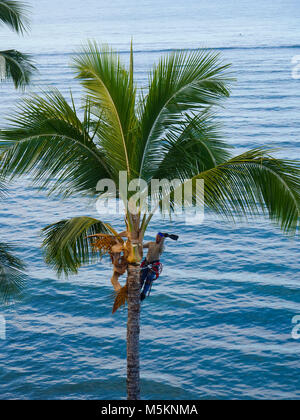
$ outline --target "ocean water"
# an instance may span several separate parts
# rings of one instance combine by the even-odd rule
[[[190,226],[179,220],[172,222],[154,219],[146,238],[151,239],[157,230],[174,232],[181,236],[178,243],[169,241],[163,258],[164,270],[159,280],[155,283],[150,297],[143,304],[141,318],[141,384],[143,399],[267,399],[298,399],[300,395],[299,371],[300,341],[292,337],[292,318],[300,314],[299,241],[285,237],[265,219],[232,225],[208,215],[201,226]],[[146,85],[148,71],[160,55],[177,48],[195,49],[201,47],[215,48],[220,51],[225,62],[231,62],[237,79],[232,88],[232,94],[220,113],[224,136],[236,149],[236,153],[262,145],[279,149],[278,155],[300,159],[300,80],[292,77],[293,57],[300,56],[300,3],[296,0],[259,0],[248,1],[170,0],[84,1],[32,0],[32,32],[20,39],[1,26],[0,48],[18,48],[33,54],[39,70],[31,90],[47,89],[54,86],[68,95],[70,87],[77,102],[80,97],[80,87],[73,80],[69,64],[73,53],[88,38],[112,44],[127,61],[130,40],[133,36],[135,55],[135,76],[141,88]],[[62,201],[32,187],[28,179],[23,177],[9,187],[9,196],[0,206],[0,239],[15,243],[18,254],[28,265],[29,278],[23,300],[12,306],[0,308],[0,315],[6,319],[6,340],[0,340],[0,398],[7,399],[124,399],[126,395],[126,309],[111,315],[112,304],[109,262],[82,268],[78,276],[59,279],[43,262],[40,229],[49,223],[78,215],[97,215],[94,203],[78,197]],[[0,122],[2,127],[21,93],[14,91],[12,85],[6,83],[0,85]],[[112,223],[122,230],[122,221],[114,216]]]

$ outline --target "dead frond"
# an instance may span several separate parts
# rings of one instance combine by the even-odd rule
[[[92,245],[94,252],[99,251],[103,254],[105,254],[111,252],[113,246],[119,244],[121,245],[119,238],[114,237],[110,235],[105,235],[97,237],[96,237],[94,241],[93,240]]]
[[[116,295],[112,311],[112,313],[114,313],[122,306],[127,302],[128,296],[128,289],[127,284],[121,288],[116,294]]]

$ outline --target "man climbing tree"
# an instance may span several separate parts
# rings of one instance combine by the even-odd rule
[[[125,303],[125,300],[123,295],[127,288],[126,284],[123,288],[119,282],[119,277],[123,275],[127,268],[127,261],[128,253],[126,250],[126,244],[122,238],[128,238],[127,232],[124,231],[120,233],[115,232],[115,235],[101,234],[90,235],[89,238],[93,238],[95,240],[92,244],[95,249],[102,249],[110,255],[113,268],[113,274],[111,280],[112,285],[117,293],[117,297],[113,312],[121,305]],[[146,295],[150,293],[153,281],[158,278],[162,271],[162,265],[160,262],[160,257],[164,249],[164,242],[166,237],[175,240],[179,239],[177,235],[158,232],[155,242],[147,242],[142,247],[148,249],[147,257],[141,262],[141,300],[145,299]]]
[[[162,265],[160,262],[160,257],[164,249],[164,244],[165,238],[169,237],[174,240],[178,239],[178,235],[171,235],[164,233],[159,232],[156,237],[156,242],[149,242],[144,244],[142,248],[148,248],[148,252],[146,257],[143,261],[141,265],[141,301],[143,301],[148,293],[149,296],[151,289],[153,281],[158,278],[162,271]]]

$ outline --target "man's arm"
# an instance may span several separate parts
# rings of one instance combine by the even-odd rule
[[[159,245],[159,251],[161,254],[164,250],[164,247],[165,237],[163,237],[160,242]]]
[[[150,242],[145,243],[143,244],[143,248],[149,248]]]

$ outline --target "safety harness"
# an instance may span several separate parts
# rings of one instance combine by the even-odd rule
[[[151,282],[150,287],[148,292],[148,296],[149,296],[152,288],[152,285],[153,281],[157,279],[161,273],[163,269],[163,264],[159,261],[154,261],[150,263],[145,259],[144,259],[141,264],[141,270],[143,270],[148,269],[155,273],[156,278],[152,281]]]

